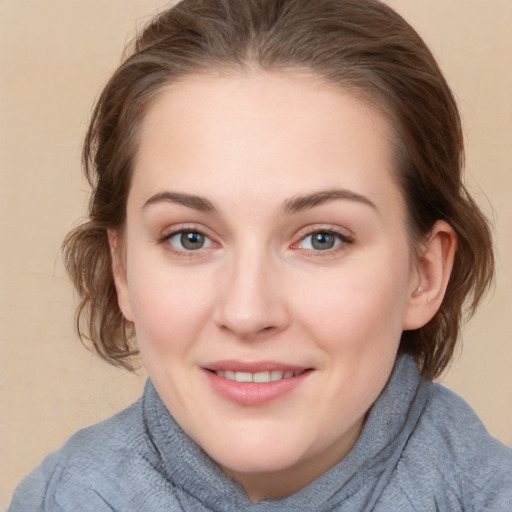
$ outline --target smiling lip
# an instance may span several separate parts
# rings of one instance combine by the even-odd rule
[[[218,361],[203,368],[213,390],[224,398],[240,405],[262,405],[283,396],[300,385],[311,372],[311,368],[303,367],[268,361],[250,363],[231,360],[227,361]]]

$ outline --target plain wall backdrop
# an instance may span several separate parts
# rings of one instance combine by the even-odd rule
[[[152,15],[170,2],[145,0],[0,0],[0,505],[6,507],[16,483],[49,452],[59,447],[76,429],[105,418],[139,397],[145,378],[143,370],[137,376],[109,366],[85,350],[73,332],[74,296],[61,262],[60,245],[65,235],[85,212],[89,191],[81,176],[80,159],[81,145],[93,103],[101,88],[119,62],[124,45]],[[456,95],[463,116],[467,148],[467,181],[488,214],[495,220],[498,255],[498,285],[463,334],[464,349],[443,381],[472,405],[493,435],[512,445],[512,199],[512,2],[508,0],[388,0],[420,33],[433,50]]]

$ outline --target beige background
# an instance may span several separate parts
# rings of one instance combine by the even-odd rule
[[[0,0],[0,437],[0,507],[6,506],[15,484],[50,451],[61,445],[74,430],[106,417],[138,397],[145,378],[112,369],[83,349],[73,332],[73,295],[61,264],[59,249],[63,237],[84,212],[88,189],[81,179],[79,159],[81,142],[94,99],[116,64],[126,41],[140,25],[167,2],[151,0]],[[466,398],[478,412],[491,432],[508,444],[512,444],[512,344],[509,337],[512,330],[512,72],[512,2],[508,0],[389,0],[420,32],[433,49],[458,98],[466,127],[468,180],[489,213],[495,216],[499,261],[498,287],[465,332],[465,350],[443,381]]]

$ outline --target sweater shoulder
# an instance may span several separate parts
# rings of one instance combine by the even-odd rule
[[[460,506],[460,510],[487,510],[500,511],[511,510],[512,502],[512,450],[490,435],[481,421],[468,403],[454,392],[439,384],[431,384],[429,397],[415,430],[404,450],[398,469],[405,488],[410,488],[422,481],[421,486],[430,485],[429,493],[437,498],[437,506],[446,503],[454,510],[455,502]]]
[[[11,504],[6,512],[39,511],[97,511],[110,510],[109,496],[105,496],[101,489],[119,488],[120,481],[130,481],[134,466],[141,470],[141,465],[154,469],[158,464],[158,458],[153,454],[143,426],[142,408],[139,401],[111,417],[96,424],[77,431],[61,448],[47,456],[38,467],[23,480],[15,490]],[[122,491],[115,494],[122,495]]]
[[[512,468],[512,449],[508,447],[489,434],[482,422],[468,403],[461,397],[447,388],[439,384],[431,384],[431,392],[419,424],[420,432],[436,441],[429,449],[449,455],[454,464],[473,476],[479,476],[478,468],[498,466]],[[477,462],[478,466],[474,467]]]
[[[126,445],[139,446],[144,440],[142,409],[139,401],[114,415],[100,422],[77,431],[57,452],[60,456],[61,463],[74,463],[79,460],[94,460],[101,464],[116,464],[126,455]]]

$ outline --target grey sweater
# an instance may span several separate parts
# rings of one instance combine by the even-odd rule
[[[142,397],[138,402],[108,420],[78,432],[61,449],[50,455],[17,488],[8,512],[113,512],[159,512],[190,511],[241,512],[384,511],[389,512],[412,511],[512,511],[512,451],[490,436],[469,406],[461,399],[445,388],[421,378],[412,359],[403,355],[398,359],[389,382],[372,408],[363,432],[351,452],[337,465],[306,487],[286,498],[251,503],[242,488],[223,474],[216,465],[176,424],[149,381]]]

